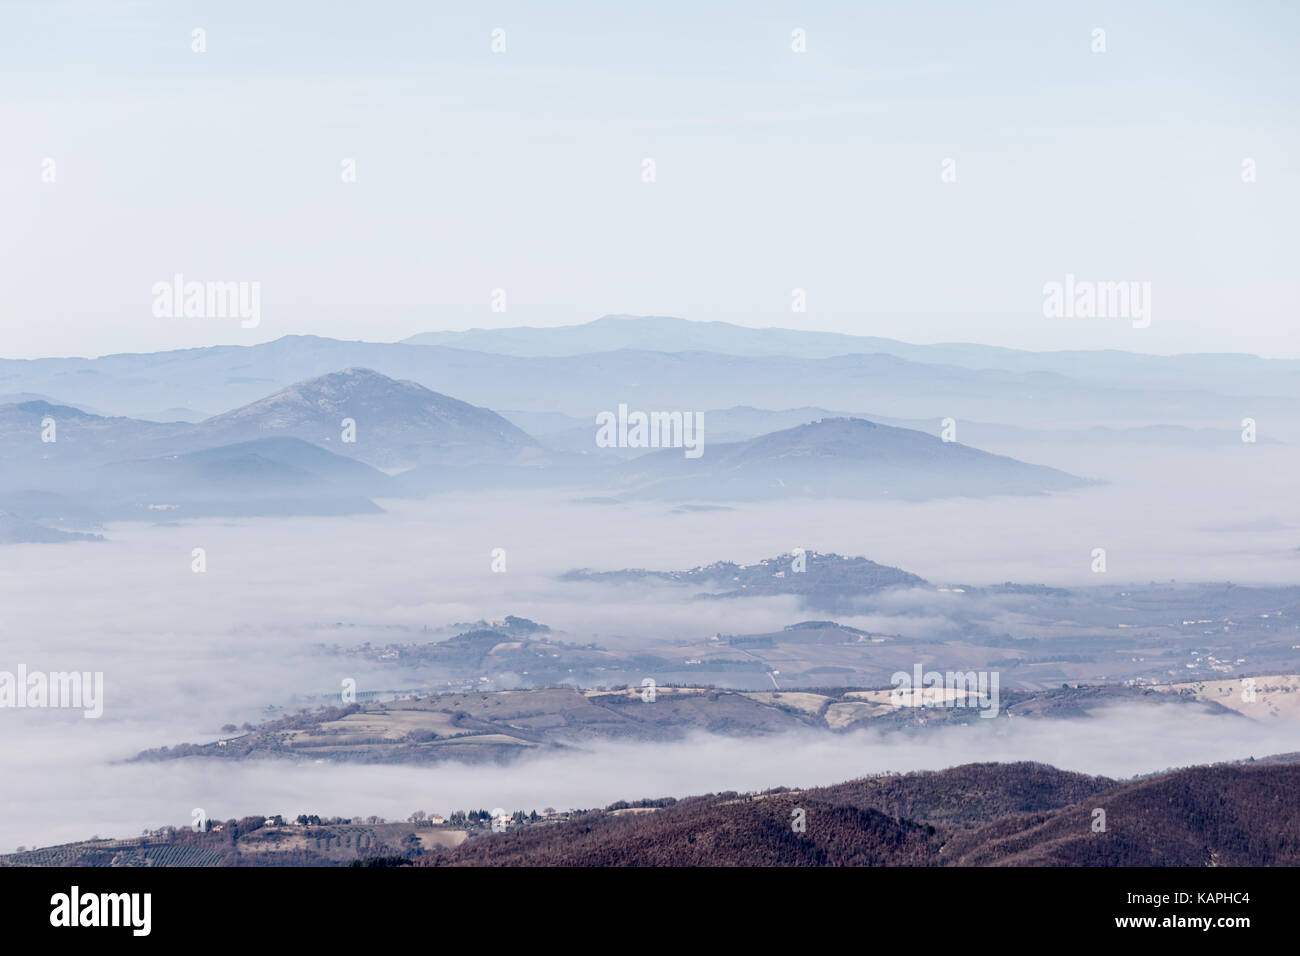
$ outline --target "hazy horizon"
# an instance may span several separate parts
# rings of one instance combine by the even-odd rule
[[[867,339],[881,338],[907,345],[924,346],[950,346],[975,345],[1036,354],[1059,352],[1093,352],[1110,351],[1157,357],[1216,355],[1230,355],[1282,360],[1300,360],[1300,347],[1292,354],[1269,355],[1251,351],[1148,351],[1135,346],[1123,348],[1095,346],[1034,348],[1000,342],[965,339],[931,339],[923,341],[880,334],[870,331],[845,331],[839,328],[799,327],[793,323],[756,325],[733,319],[692,319],[679,316],[645,316],[611,312],[578,321],[557,321],[552,324],[529,325],[524,323],[465,325],[443,328],[421,327],[407,335],[386,339],[305,331],[281,332],[270,336],[242,338],[237,341],[214,341],[208,344],[107,351],[94,353],[2,354],[0,358],[36,361],[43,359],[97,359],[119,355],[163,353],[221,347],[253,347],[295,337],[314,337],[346,342],[364,342],[378,344],[400,344],[423,333],[453,333],[578,328],[606,318],[625,319],[658,318],[678,319],[697,324],[719,323],[737,326],[742,329],[837,334]]]
[[[1160,354],[1211,351],[1300,358],[1293,330],[1300,178],[1294,41],[1300,10],[1284,1],[1255,4],[1248,18],[1208,5],[1007,4],[982,12],[949,1],[872,11],[841,3],[804,11],[773,3],[707,10],[681,3],[603,11],[567,2],[540,12],[518,1],[464,14],[387,0],[354,17],[345,6],[237,1],[204,10],[149,0],[64,3],[10,5],[0,45],[6,80],[0,115],[13,148],[0,158],[3,353],[52,356],[75,340],[88,355],[247,343],[293,333],[389,340],[445,328],[564,324],[608,313],[675,315],[756,325],[797,325],[918,342],[963,341],[1033,349],[1116,348]],[[153,316],[150,286],[179,272],[195,280],[261,282],[261,327]],[[1043,285],[1070,274],[1089,281],[1151,283],[1152,323],[1044,318]],[[806,312],[791,313],[793,290],[804,290]],[[493,312],[496,289],[508,293],[507,311]]]

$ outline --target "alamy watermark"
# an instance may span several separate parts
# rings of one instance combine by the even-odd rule
[[[240,318],[242,328],[257,328],[260,324],[260,281],[186,281],[182,273],[177,273],[170,282],[165,280],[154,283],[151,290],[153,296],[152,313],[157,318]]]
[[[152,895],[148,892],[117,893],[103,892],[81,892],[79,885],[72,885],[68,893],[56,893],[50,899],[51,911],[49,919],[50,925],[57,928],[130,928],[134,937],[149,937],[151,930]]]
[[[53,708],[64,709],[82,709],[86,719],[97,719],[103,715],[103,672],[29,672],[25,664],[20,665],[17,674],[0,670],[0,708],[31,709]]]
[[[598,427],[595,439],[598,448],[685,448],[685,458],[699,458],[703,452],[703,412],[629,412],[627,404],[619,404],[617,412],[603,411],[596,415],[595,423]]]
[[[932,707],[936,708],[973,707],[980,709],[982,718],[992,718],[997,716],[1000,704],[999,683],[999,672],[952,672],[924,671],[918,662],[911,673],[900,671],[891,675],[891,684],[895,687],[891,694],[891,702],[894,707]]]
[[[1067,273],[1064,282],[1050,281],[1043,285],[1043,315],[1048,318],[1110,318],[1131,319],[1133,328],[1148,328],[1151,322],[1151,281],[1105,281],[1079,280],[1071,273]]]

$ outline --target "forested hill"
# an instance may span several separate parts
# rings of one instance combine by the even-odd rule
[[[522,865],[603,866],[715,865],[882,866],[1003,865],[1176,866],[1300,864],[1300,763],[1198,767],[1125,783],[1022,763],[967,765],[940,772],[871,778],[823,788],[749,795],[726,793],[686,799],[666,806],[616,806],[559,822],[471,840],[454,849],[420,859],[426,865]]]

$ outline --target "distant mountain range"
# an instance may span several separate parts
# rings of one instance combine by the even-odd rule
[[[544,453],[533,438],[495,413],[408,382],[394,380],[367,369],[350,368],[300,382],[244,407],[194,423],[180,421],[168,423],[95,415],[74,407],[41,400],[0,406],[0,460],[16,465],[38,453],[41,459],[50,463],[118,460],[184,452],[265,438],[295,438],[377,466],[396,470],[431,463],[465,466],[484,463],[515,464],[543,459]],[[54,421],[53,441],[42,441],[45,420]]]
[[[723,322],[704,322],[672,317],[613,315],[582,324],[545,328],[521,327],[423,333],[403,340],[411,344],[448,347],[523,357],[556,357],[625,350],[677,353],[696,351],[735,355],[820,359],[840,356],[882,354],[921,363],[1016,372],[1047,372],[1107,386],[1130,387],[1137,381],[1147,386],[1196,387],[1211,383],[1231,394],[1296,394],[1300,386],[1300,361],[1267,359],[1245,354],[1195,354],[1160,356],[1114,350],[1038,352],[965,343],[915,344],[879,337],[783,328],[751,328]]]
[[[53,526],[92,528],[107,520],[181,518],[209,515],[334,515],[377,511],[373,497],[409,495],[412,489],[374,467],[407,468],[421,464],[465,468],[496,462],[510,464],[545,458],[532,438],[492,412],[364,369],[348,369],[300,383],[243,408],[199,423],[162,423],[101,416],[40,400],[0,406],[0,506],[11,518],[5,537],[8,541],[66,540]]]
[[[620,466],[617,460],[548,449],[497,413],[367,369],[349,368],[300,382],[241,408],[198,422],[160,422],[101,416],[41,399],[0,406],[0,508],[16,520],[54,527],[90,530],[108,520],[182,518],[209,515],[330,515],[375,511],[373,498],[411,496],[462,488],[583,486],[615,491],[620,497],[681,500],[750,500],[788,496],[852,497],[1023,494],[1080,487],[1087,482],[1061,472],[986,453],[915,431],[854,419],[828,419],[734,443],[711,443],[699,459],[683,459],[680,448],[652,452]],[[39,532],[14,526],[9,539],[31,540]]]
[[[1027,428],[1179,426],[1235,430],[1244,416],[1260,422],[1260,439],[1300,437],[1291,413],[1300,394],[1300,362],[1235,355],[1153,356],[1110,351],[1037,353],[970,345],[912,345],[889,340],[789,330],[759,329],[665,318],[607,318],[580,326],[433,334],[416,340],[441,344],[347,342],[311,336],[288,336],[269,343],[81,359],[0,360],[0,393],[57,396],[61,403],[155,418],[170,408],[179,419],[193,419],[196,409],[218,412],[255,401],[292,384],[343,369],[365,367],[391,378],[411,381],[478,406],[588,417],[628,400],[647,408],[705,410],[748,405],[756,408],[846,410],[894,422],[954,419]]]
[[[1113,350],[1039,352],[966,343],[914,344],[880,337],[772,327],[754,328],[723,322],[694,321],[676,317],[609,315],[587,323],[545,328],[521,327],[421,333],[403,341],[412,344],[447,347],[523,357],[557,357],[632,349],[673,353],[700,351],[733,355],[826,358],[848,355],[885,354],[917,362],[1009,371],[1046,371],[1101,383],[1123,385],[1139,380],[1149,383],[1185,383],[1188,374],[1203,382],[1210,376],[1227,377],[1233,389],[1244,388],[1247,394],[1265,382],[1289,395],[1300,385],[1300,361],[1264,359],[1246,354],[1194,354],[1159,356]]]

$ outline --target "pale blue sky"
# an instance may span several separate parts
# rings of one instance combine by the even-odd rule
[[[0,356],[109,353],[269,340],[291,332],[385,341],[432,329],[583,322],[607,313],[659,314],[888,336],[913,341],[964,340],[1035,349],[1111,347],[1154,352],[1237,350],[1300,358],[1297,213],[1300,209],[1300,10],[1295,3],[1079,3],[905,4],[657,3],[635,13],[611,4],[441,4],[394,2],[48,2],[0,3]],[[260,281],[263,322],[254,330],[227,319],[155,319],[149,289],[179,271],[189,279]],[[1070,272],[1083,279],[1152,282],[1153,324],[1042,317],[1042,286]],[[807,289],[808,312],[790,312],[790,290]],[[508,312],[490,311],[491,289],[507,289]],[[206,28],[207,53],[190,52],[192,28]],[[355,157],[359,181],[341,183],[340,162]],[[956,159],[957,183],[939,182],[943,158]],[[1256,160],[1258,183],[1241,183],[1242,159]],[[790,51],[793,28],[807,30],[807,53]],[[1106,29],[1107,52],[1090,52],[1093,28]],[[642,159],[656,160],[657,183],[641,183]],[[491,30],[506,30],[506,53],[491,53]],[[41,182],[43,159],[55,159],[57,182]]]

